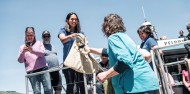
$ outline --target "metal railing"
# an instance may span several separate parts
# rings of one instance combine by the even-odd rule
[[[168,72],[168,66],[179,64],[184,64],[185,61],[184,60],[180,61],[178,61],[166,63],[163,60],[163,58],[161,58],[161,53],[159,51],[164,48],[172,47],[185,44],[190,43],[190,41],[184,41],[184,42],[176,44],[168,45],[170,46],[159,47],[155,47],[155,49],[153,50],[151,50],[151,57],[153,65],[153,69],[156,74],[157,78],[158,77],[160,85],[159,92],[161,94],[173,94],[173,92],[172,88],[171,83],[168,78],[169,77]]]
[[[38,75],[51,72],[58,71],[66,69],[68,69],[68,67],[55,67],[57,68],[53,68],[43,71],[29,74],[28,73],[25,77],[25,82],[26,90],[26,94],[29,94],[29,88],[28,81],[29,77]],[[96,94],[96,77],[94,76],[96,76],[94,72],[93,77],[93,94]],[[85,93],[86,94],[88,94],[88,90],[87,85],[86,75],[84,74],[83,78],[84,78]],[[62,83],[62,87],[65,92],[66,92],[66,90],[63,85]]]

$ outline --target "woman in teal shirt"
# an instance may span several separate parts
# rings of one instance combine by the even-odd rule
[[[102,82],[106,80],[107,79],[112,77],[112,84],[114,88],[115,94],[129,94],[127,93],[134,94],[157,94],[158,92],[159,87],[158,80],[155,74],[148,63],[147,63],[141,55],[136,48],[136,45],[130,37],[125,33],[126,31],[122,19],[119,15],[115,14],[110,14],[104,18],[104,22],[102,26],[103,33],[108,37],[108,48],[105,52],[105,49],[102,50],[102,54],[108,54],[109,60],[110,69],[108,71],[102,72],[97,75],[98,80]],[[94,53],[99,52],[92,49],[91,48],[91,52]]]

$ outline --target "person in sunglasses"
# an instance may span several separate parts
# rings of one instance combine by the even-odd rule
[[[51,44],[50,41],[51,36],[49,31],[45,30],[44,32],[43,30],[42,36],[43,42],[45,49],[45,58],[48,65],[49,70],[50,68],[54,68],[59,67],[59,62],[57,57],[57,53],[54,45]],[[61,94],[62,88],[62,81],[61,76],[59,72],[60,71],[53,71],[55,72],[50,72],[51,82],[51,84],[54,90],[55,94]]]

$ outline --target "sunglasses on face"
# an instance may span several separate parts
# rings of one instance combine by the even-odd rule
[[[43,36],[43,38],[50,38],[50,36]]]

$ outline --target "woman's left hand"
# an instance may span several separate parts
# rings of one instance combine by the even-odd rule
[[[102,72],[97,75],[97,79],[101,82],[103,83],[107,78],[107,71],[103,72]]]

